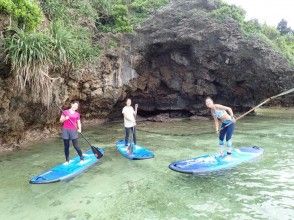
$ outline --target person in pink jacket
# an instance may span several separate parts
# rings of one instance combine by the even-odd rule
[[[81,126],[80,115],[77,111],[79,106],[79,102],[74,100],[71,104],[71,108],[63,111],[60,118],[60,122],[62,123],[62,137],[64,144],[64,148],[65,158],[66,160],[65,165],[67,165],[70,163],[69,158],[69,153],[70,141],[72,141],[72,143],[80,158],[82,163],[84,159],[82,152],[78,145],[78,140],[79,136],[78,133],[81,133]]]

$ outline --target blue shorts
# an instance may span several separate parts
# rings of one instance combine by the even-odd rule
[[[62,139],[69,140],[74,140],[79,138],[77,130],[65,129],[64,127],[62,130]]]

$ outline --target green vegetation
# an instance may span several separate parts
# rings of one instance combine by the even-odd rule
[[[96,24],[99,30],[105,32],[111,32],[115,33],[120,32],[130,32],[135,28],[133,27],[137,25],[145,19],[151,13],[158,8],[168,3],[170,0],[93,0],[94,6],[98,12],[99,17]]]
[[[0,11],[4,12],[11,16],[12,18],[16,23],[18,27],[27,30],[33,30],[38,27],[38,25],[42,22],[43,18],[42,10],[41,9],[38,4],[34,1],[28,0],[0,0]]]
[[[167,4],[170,0],[134,0],[130,5],[130,10],[132,15],[131,20],[132,24],[136,24],[135,25],[141,22],[156,9],[157,9]]]
[[[40,5],[34,0],[0,0],[0,11],[9,15],[12,20],[11,25],[5,35],[5,41],[6,61],[11,63],[13,73],[16,77],[20,90],[29,89],[34,100],[40,101],[48,106],[52,100],[53,94],[53,89],[55,78],[50,77],[50,70],[57,68],[60,70],[71,68],[91,61],[98,57],[100,51],[100,47],[93,40],[97,31],[104,32],[118,33],[123,32],[132,32],[135,26],[156,9],[166,3],[170,0],[72,0],[48,0],[40,1]],[[111,40],[109,47],[118,47],[117,42]],[[41,22],[46,20],[44,27],[40,27]]]
[[[135,25],[154,10],[168,2],[168,0],[86,0],[88,1],[74,0],[69,1],[61,0],[51,0],[41,1],[41,7],[45,16],[50,20],[50,26],[42,30],[42,34],[32,33],[28,33],[37,29],[42,19],[42,12],[38,4],[33,1],[27,0],[0,0],[0,8],[7,13],[12,15],[13,19],[17,20],[19,29],[16,33],[16,36],[10,35],[6,38],[6,42],[12,41],[6,44],[10,46],[14,44],[15,37],[23,39],[26,37],[30,38],[34,36],[31,40],[25,43],[36,45],[33,39],[37,40],[36,35],[42,42],[43,37],[44,43],[48,44],[47,47],[52,47],[51,42],[54,48],[51,52],[50,57],[55,57],[58,50],[59,58],[58,64],[70,63],[76,65],[90,60],[99,54],[99,49],[98,45],[93,45],[92,39],[94,36],[92,24],[97,27],[98,31],[118,33],[119,32],[131,32]],[[8,57],[11,61],[16,62],[16,57],[9,57],[13,54],[9,52]],[[36,56],[29,58],[32,62],[37,61]],[[20,57],[33,55],[35,53],[27,53],[26,55],[18,56]],[[6,51],[11,51],[12,48],[8,47]],[[28,44],[26,48],[31,48]],[[21,38],[19,35],[21,29]],[[18,48],[21,53],[22,49]],[[52,63],[56,64],[56,60]],[[19,63],[24,62],[20,60]]]
[[[246,12],[241,8],[234,5],[229,5],[221,1],[220,0],[219,7],[215,10],[213,10],[210,14],[214,17],[222,21],[226,19],[233,19],[238,22],[242,31],[245,36],[250,38],[253,37],[257,37],[269,44],[275,49],[281,53],[288,60],[291,65],[294,65],[294,34],[292,30],[287,27],[287,22],[286,25],[284,20],[280,22],[277,28],[272,27],[265,24],[261,24],[256,20],[252,20],[246,21],[245,18]]]
[[[52,87],[55,80],[49,76],[49,69],[55,67],[68,68],[75,64],[77,65],[96,56],[98,49],[95,48],[89,40],[86,32],[81,32],[81,30],[70,29],[61,22],[54,22],[51,26],[49,30],[42,32],[26,32],[20,29],[10,30],[13,34],[5,39],[5,44],[7,59],[12,63],[12,69],[16,76],[18,85],[21,90],[28,86],[32,92],[33,97],[36,102],[39,97],[44,104],[49,105],[52,99]]]
[[[120,32],[131,32],[133,29],[133,27],[130,20],[130,13],[127,5],[118,2],[114,3],[113,5],[109,5],[109,3],[101,5],[100,4],[99,16],[97,20],[96,25],[98,29],[99,30],[103,32],[111,32],[115,33]]]
[[[76,0],[69,1],[59,0],[47,0],[42,3],[43,10],[46,15],[50,20],[54,20],[59,19],[73,24],[80,20],[78,19],[84,18],[88,21],[94,23],[99,31],[104,32],[110,32],[114,33],[125,32],[132,32],[135,26],[141,22],[151,13],[158,8],[169,2],[169,0],[90,0],[86,1]]]
[[[58,63],[61,65],[67,64],[78,65],[87,62],[91,61],[99,55],[100,50],[99,46],[94,44],[91,39],[92,37],[89,31],[85,28],[65,25],[63,21],[57,21],[52,22],[50,30],[51,37],[54,43],[54,50],[51,52],[55,52],[58,57]]]
[[[221,2],[219,3],[219,7],[211,12],[211,15],[221,20],[225,20],[226,19],[231,18],[235,20],[240,23],[244,22],[246,13],[246,11],[239,7],[234,5],[229,5],[225,3]]]
[[[50,65],[52,64],[54,59],[54,55],[52,52],[54,45],[52,39],[48,34],[40,32],[33,32],[29,33],[22,30],[17,30],[11,37],[6,39],[6,49],[7,57],[10,61],[12,65],[12,69],[15,74],[19,87],[22,91],[27,85],[29,87],[33,98],[36,101],[41,101],[45,104],[49,105],[51,101],[52,97],[52,83],[54,79],[50,77],[48,73]]]

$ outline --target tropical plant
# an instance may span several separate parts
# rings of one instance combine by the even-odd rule
[[[41,98],[41,101],[48,106],[52,99],[52,89],[53,83],[56,79],[49,76],[49,69],[51,64],[54,59],[54,55],[52,54],[53,46],[54,45],[52,39],[48,34],[40,32],[34,32],[28,33],[18,28],[11,37],[5,39],[7,57],[5,58],[10,61],[12,65],[12,70],[17,80],[17,83],[21,91],[23,91],[27,85],[31,92],[33,100],[38,102]]]

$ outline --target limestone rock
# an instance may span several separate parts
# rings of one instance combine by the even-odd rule
[[[197,119],[202,115],[210,115],[204,104],[205,96],[210,96],[217,102],[230,106],[236,111],[244,111],[268,97],[293,87],[294,83],[294,68],[289,66],[286,59],[261,40],[256,38],[243,38],[239,25],[231,19],[221,22],[211,17],[208,12],[218,7],[214,0],[173,0],[170,4],[157,11],[132,34],[114,34],[96,33],[95,37],[96,43],[102,46],[102,52],[98,59],[81,67],[67,72],[54,72],[55,75],[59,74],[62,80],[58,89],[59,97],[64,107],[68,106],[70,101],[76,99],[82,103],[80,109],[83,118],[105,119],[111,117],[121,117],[121,110],[127,97],[131,97],[135,103],[139,103],[139,114],[146,116],[164,114],[149,120],[169,121],[171,117],[193,116]],[[23,132],[32,129],[43,129],[58,126],[59,110],[54,105],[49,110],[39,103],[33,103],[31,99],[26,92],[20,93],[17,89],[14,77],[10,73],[10,64],[4,63],[3,38],[2,33],[7,24],[8,19],[0,15],[0,144],[11,144],[18,145],[24,137]],[[274,103],[283,105],[294,106],[293,96],[287,96]],[[107,47],[113,40],[118,46],[114,48]],[[95,29],[95,24],[88,24],[89,28]]]

